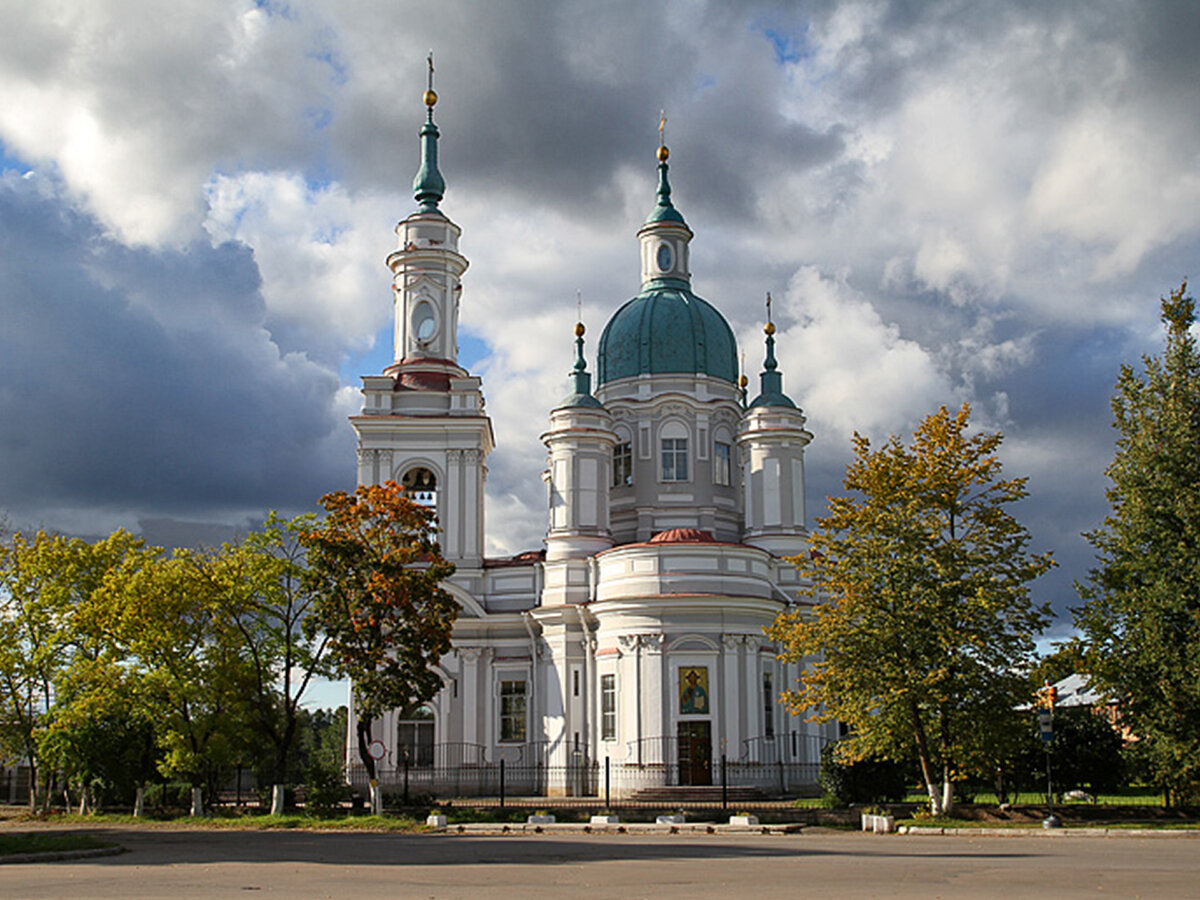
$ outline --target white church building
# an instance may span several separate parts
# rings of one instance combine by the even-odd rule
[[[511,791],[553,794],[598,793],[604,778],[615,797],[654,785],[716,785],[721,777],[779,794],[816,781],[818,750],[837,730],[790,715],[778,698],[797,681],[797,666],[781,662],[763,630],[797,598],[797,573],[784,558],[806,552],[804,451],[811,438],[800,410],[783,392],[768,321],[760,388],[749,400],[733,331],[718,309],[692,292],[688,250],[693,233],[671,200],[666,146],[659,146],[657,200],[638,234],[641,290],[613,312],[598,341],[593,377],[586,364],[584,326],[577,325],[569,394],[548,413],[545,432],[548,517],[544,549],[501,560],[484,557],[485,481],[495,439],[480,380],[458,364],[457,325],[467,259],[458,251],[461,229],[440,210],[445,187],[437,162],[436,95],[430,89],[414,191],[418,209],[397,225],[398,247],[386,260],[394,276],[394,361],[380,375],[363,377],[364,408],[354,417],[360,485],[394,480],[438,514],[443,555],[457,567],[446,587],[461,605],[451,652],[440,662],[445,686],[427,705],[382,716],[375,726],[381,783],[423,778],[431,791],[469,793],[492,791],[496,765],[505,760]]]

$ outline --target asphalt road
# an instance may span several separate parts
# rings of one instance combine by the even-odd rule
[[[607,897],[630,898],[696,897],[883,898],[1200,898],[1200,837],[921,837],[809,831],[798,835],[725,834],[496,835],[490,836],[155,830],[108,828],[86,830],[121,842],[131,852],[102,859],[0,866],[0,898],[171,898],[279,897],[284,898],[522,898]]]

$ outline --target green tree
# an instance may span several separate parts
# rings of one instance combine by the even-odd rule
[[[96,658],[103,650],[95,635],[79,627],[77,612],[97,593],[108,574],[141,546],[141,541],[121,530],[94,544],[38,531],[32,540],[17,532],[0,549],[0,749],[5,755],[28,758],[32,772],[30,802],[34,807],[39,784],[43,801],[47,803],[50,772],[42,770],[38,760],[42,733],[56,703],[56,683],[78,658]]]
[[[123,664],[106,659],[80,658],[58,681],[56,702],[39,741],[39,752],[46,765],[53,767],[78,790],[80,815],[102,799],[132,801],[134,816],[144,813],[144,789],[160,759],[149,709],[142,699],[142,687],[135,672]]]
[[[1045,684],[1053,685],[1071,675],[1085,672],[1086,665],[1084,653],[1077,641],[1071,640],[1056,644],[1053,651],[1037,659],[1030,671],[1029,681],[1033,690],[1041,689]]]
[[[394,481],[381,485],[360,486],[352,496],[343,492],[327,494],[320,500],[328,515],[318,526],[301,536],[308,553],[307,587],[318,597],[314,615],[306,621],[311,634],[319,630],[327,636],[331,667],[339,676],[351,679],[359,758],[370,779],[372,812],[380,812],[381,800],[375,764],[368,751],[373,721],[386,710],[409,707],[429,700],[443,684],[434,666],[450,648],[451,631],[459,606],[439,584],[453,573],[453,566],[443,560],[433,535],[435,525],[430,511],[410,501]]]
[[[877,451],[863,435],[854,434],[854,457],[843,482],[850,495],[830,498],[828,517],[817,520],[808,555],[793,559],[815,604],[782,614],[769,631],[790,661],[810,660],[797,689],[786,696],[794,712],[809,711],[816,721],[840,720],[850,726],[850,737],[839,744],[843,760],[916,758],[934,812],[949,813],[953,808],[953,783],[971,772],[993,769],[996,743],[1014,726],[1014,708],[1029,698],[1024,672],[1035,655],[1033,637],[1048,623],[1048,609],[1030,601],[1028,583],[1053,565],[1051,557],[1028,552],[1029,535],[1006,508],[1026,495],[1025,479],[1001,480],[1000,434],[968,434],[969,406],[952,415],[944,407],[921,422],[910,448],[894,436]]]
[[[1145,356],[1140,371],[1123,364],[1112,403],[1118,437],[1114,459],[1108,470],[1111,511],[1101,527],[1087,536],[1097,551],[1098,563],[1078,590],[1085,603],[1075,616],[1086,650],[1086,663],[1093,687],[1117,702],[1122,721],[1144,746],[1143,757],[1168,804],[1200,795],[1200,451],[1200,358],[1192,331],[1196,320],[1194,303],[1184,284],[1161,301],[1161,318],[1166,330],[1166,346],[1161,356]]]
[[[213,554],[181,550],[168,557],[158,548],[149,548],[132,555],[108,578],[93,610],[91,626],[105,633],[138,675],[146,707],[156,727],[158,743],[165,753],[160,770],[186,778],[192,787],[192,815],[203,814],[203,789],[208,787],[210,798],[221,778],[243,754],[246,746],[247,699],[254,689],[254,673],[242,654],[240,639],[222,602]]]
[[[295,748],[302,699],[314,675],[324,673],[323,658],[327,637],[320,629],[304,627],[314,609],[315,597],[306,585],[304,551],[298,536],[314,528],[317,520],[308,514],[286,522],[271,513],[261,530],[251,533],[239,545],[228,545],[212,559],[212,574],[223,608],[241,644],[241,652],[252,673],[253,689],[249,697],[251,728],[272,748],[272,814],[283,814],[284,789]]]

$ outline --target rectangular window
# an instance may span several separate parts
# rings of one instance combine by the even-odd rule
[[[522,680],[505,680],[500,683],[500,741],[522,742],[526,740],[526,682]]]
[[[764,672],[763,677],[764,730],[765,737],[770,738],[775,737],[774,716],[775,700],[773,688],[772,672]]]
[[[680,482],[688,480],[688,438],[663,438],[661,442],[662,474],[662,482]]]
[[[718,441],[714,445],[713,468],[713,478],[714,484],[728,486],[732,484],[732,469],[731,465],[732,455],[732,449],[730,444]]]
[[[616,698],[615,675],[611,674],[601,675],[600,683],[601,693],[601,739],[606,740],[616,740]]]
[[[632,447],[631,442],[624,442],[616,445],[613,450],[613,486],[626,486],[633,484]]]

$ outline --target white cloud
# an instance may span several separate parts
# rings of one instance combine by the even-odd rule
[[[784,297],[784,308],[796,324],[777,332],[777,352],[785,378],[785,391],[803,407],[814,431],[839,438],[857,430],[877,437],[904,430],[940,404],[956,402],[956,392],[948,377],[938,367],[933,356],[915,342],[902,338],[896,325],[884,322],[869,301],[849,287],[843,278],[829,276],[808,265],[795,273]],[[743,346],[754,348],[757,339],[750,335],[742,335]],[[748,360],[747,368],[753,373],[756,365]]]
[[[288,172],[248,172],[235,176],[217,176],[207,186],[209,212],[204,224],[215,245],[233,239],[253,248],[263,281],[262,294],[278,328],[299,328],[301,345],[309,351],[359,349],[368,346],[380,324],[386,322],[391,305],[390,283],[384,259],[395,247],[389,231],[401,202],[394,195],[351,196],[340,184],[309,186],[299,174]]]

